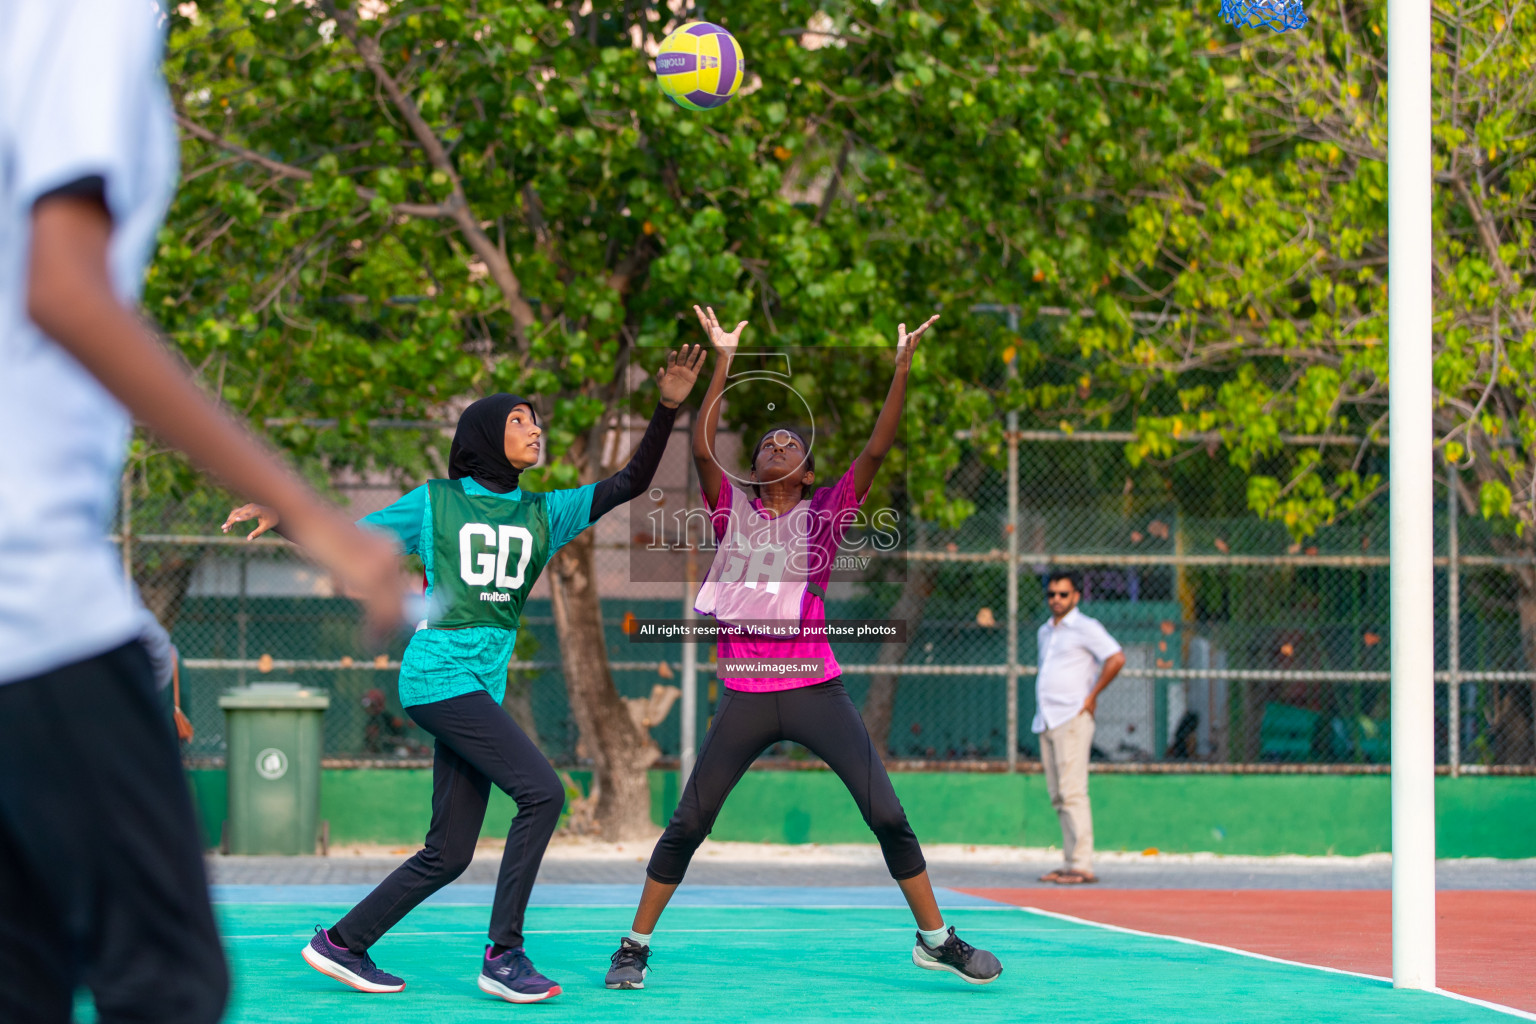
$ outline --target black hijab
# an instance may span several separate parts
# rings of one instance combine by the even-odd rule
[[[465,409],[457,425],[449,456],[449,478],[471,477],[488,489],[498,493],[507,493],[517,488],[521,471],[511,465],[505,455],[505,431],[508,418],[515,406],[526,405],[532,410],[532,403],[523,397],[505,393],[497,393],[475,401]]]

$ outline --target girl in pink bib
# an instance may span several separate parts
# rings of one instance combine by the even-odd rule
[[[869,443],[832,487],[815,490],[815,463],[805,436],[790,426],[771,429],[748,450],[752,465],[748,486],[734,487],[713,456],[722,396],[745,321],[724,332],[713,311],[694,308],[719,357],[695,430],[694,457],[717,542],[716,554],[694,605],[698,612],[714,616],[719,624],[717,672],[725,688],[676,811],[653,852],[632,929],[612,956],[606,984],[609,989],[644,989],[653,929],[733,787],[764,748],[783,740],[798,742],[824,761],[846,785],[880,844],[889,871],[902,890],[919,926],[911,960],[920,968],[949,972],[975,985],[994,981],[1003,970],[996,957],[965,942],[943,923],[919,844],[859,714],[840,681],[840,668],[825,636],[825,598],[837,548],[895,439],[915,346],[937,315],[910,334],[900,324],[893,379]]]

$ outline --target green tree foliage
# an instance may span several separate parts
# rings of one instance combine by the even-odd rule
[[[632,366],[654,367],[666,346],[699,339],[688,307],[708,301],[727,319],[750,318],[760,345],[892,346],[897,321],[918,322],[937,307],[946,319],[919,352],[907,414],[920,440],[891,455],[881,486],[905,484],[920,515],[952,527],[976,510],[957,473],[967,459],[1002,464],[1001,409],[1018,408],[1049,425],[1124,414],[1130,391],[1096,388],[1083,359],[1113,347],[1040,331],[1015,338],[971,305],[1009,302],[1034,312],[1114,302],[1135,213],[1167,159],[1206,150],[1236,116],[1207,22],[1185,6],[898,0],[755,0],[697,7],[691,14],[725,23],[743,43],[750,69],[743,93],[719,111],[692,114],[666,101],[653,81],[648,50],[682,19],[665,3],[450,0],[431,6],[385,0],[200,0],[174,9],[167,65],[184,140],[184,178],[150,283],[148,306],[206,381],[318,473],[349,465],[400,467],[417,477],[433,464],[436,437],[367,430],[369,419],[449,416],[465,397],[497,388],[537,395],[550,422],[551,461],[537,487],[597,479],[603,414],[624,400]],[[818,439],[821,465],[845,464],[867,436],[887,381],[856,360],[828,360],[814,371],[833,428]],[[304,420],[336,418],[339,429],[316,433]]]
[[[517,387],[552,399],[558,453],[595,425],[625,365],[696,334],[686,314],[692,301],[712,301],[725,317],[747,317],[768,344],[890,345],[896,321],[944,308],[938,343],[920,352],[925,378],[912,415],[930,423],[997,430],[993,392],[1005,350],[1017,347],[1024,372],[1004,402],[1059,409],[1080,387],[1079,372],[1034,341],[1010,340],[964,313],[971,303],[1080,301],[1084,284],[1112,271],[1104,247],[1127,230],[1125,209],[1100,200],[1106,187],[1128,195],[1224,94],[1205,51],[1206,29],[1180,6],[1128,13],[1081,3],[1044,11],[1031,5],[746,3],[713,13],[741,38],[751,69],[744,95],[706,116],[680,110],[658,93],[645,50],[679,20],[661,4],[598,5],[588,16],[558,5],[480,0],[430,6],[363,4],[362,14],[290,0],[208,0],[174,19],[168,63],[186,142],[186,174],[151,282],[151,309],[194,364],[235,406],[266,418],[337,417],[353,441],[369,417],[420,418],[475,390]],[[910,466],[936,517],[946,513],[942,483],[956,450],[937,430]],[[880,384],[842,380],[850,439],[874,414],[852,398],[878,399]],[[302,456],[321,442],[296,424],[275,438]],[[552,482],[575,482],[580,457],[551,469]]]
[[[1133,226],[1113,256],[1119,270],[1091,313],[1071,320],[1069,330],[1096,365],[1095,384],[1137,396],[1140,456],[1164,456],[1188,444],[1181,437],[1218,430],[1231,460],[1249,472],[1249,506],[1304,536],[1385,490],[1370,457],[1387,436],[1387,238],[1385,9],[1380,5],[1347,3],[1318,9],[1304,33],[1244,38],[1226,107],[1211,114],[1216,129],[1173,152],[1127,214]],[[1443,454],[1474,482],[1468,506],[1520,533],[1536,519],[1531,453],[1536,436],[1532,310],[1536,295],[1530,142],[1536,123],[1531,67],[1536,57],[1536,13],[1517,4],[1476,5],[1446,0],[1434,5],[1435,419]],[[1281,446],[1286,433],[1318,436],[1315,446]]]
[[[1248,506],[1303,538],[1386,491],[1383,444],[1388,435],[1386,9],[1350,0],[1318,8],[1304,33],[1244,38],[1223,107],[1209,111],[1211,128],[1170,154],[1126,211],[1132,226],[1111,256],[1116,266],[1109,288],[1065,327],[1094,365],[1094,388],[1131,400],[1138,414],[1133,457],[1166,457],[1189,446],[1190,434],[1216,430],[1231,461],[1248,473]],[[1492,522],[1501,551],[1529,557],[1536,548],[1536,246],[1532,141],[1536,136],[1536,9],[1504,0],[1487,4],[1436,0],[1433,31],[1434,245],[1434,421],[1442,462],[1456,465],[1456,500]],[[1495,759],[1513,764],[1533,758],[1531,688],[1523,684],[1493,684],[1486,711]],[[1527,664],[1536,665],[1536,572],[1528,563],[1512,571]],[[1286,433],[1314,437],[1310,446],[1282,446]]]

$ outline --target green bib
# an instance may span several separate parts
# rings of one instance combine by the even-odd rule
[[[551,554],[549,524],[542,493],[525,494],[521,501],[467,494],[458,480],[432,480],[427,484],[432,522],[434,604],[443,610],[429,621],[430,627],[449,628],[492,626],[515,631],[525,602]]]

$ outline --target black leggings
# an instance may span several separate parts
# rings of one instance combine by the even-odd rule
[[[727,796],[756,758],[768,745],[785,740],[799,743],[826,762],[851,792],[865,821],[877,838],[892,878],[903,881],[926,870],[923,853],[860,716],[839,679],[779,692],[755,693],[726,689],[722,697],[676,811],[654,850],[646,871],[650,879],[669,885],[681,884],[694,852],[710,831]]]
[[[518,809],[510,827],[493,900],[489,937],[493,942],[510,947],[522,946],[524,914],[539,866],[563,807],[565,794],[559,778],[542,753],[486,691],[478,692],[405,708],[410,717],[436,738],[431,822],[423,848],[393,872],[333,927],[333,935],[354,952],[363,952],[424,899],[458,877],[470,864],[485,816],[492,782],[512,797]]]

